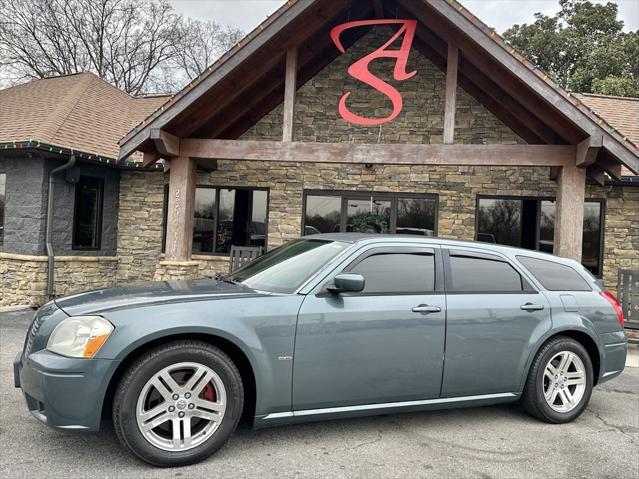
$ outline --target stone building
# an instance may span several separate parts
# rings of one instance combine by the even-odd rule
[[[227,271],[230,245],[273,248],[301,235],[332,231],[357,231],[414,234],[496,242],[556,253],[578,259],[615,291],[619,269],[639,270],[639,100],[569,94],[559,88],[456,2],[439,0],[393,2],[300,0],[289,2],[192,83],[123,136],[117,166],[100,168],[118,173],[119,198],[104,207],[117,214],[117,240],[112,249],[72,262],[65,256],[56,260],[56,294],[106,284],[208,276]],[[39,304],[46,296],[46,260],[41,239],[38,250],[14,252],[6,241],[0,254],[2,304]],[[346,109],[364,119],[382,119],[394,112],[390,97],[349,75],[351,65],[380,49],[388,55],[369,64],[371,73],[401,94],[402,108],[394,119],[367,127],[347,120],[338,105],[347,91]],[[382,46],[406,25],[401,19],[417,20],[405,67],[408,78],[397,79],[398,46],[410,32],[405,30],[390,47]],[[331,29],[346,22],[365,21],[342,31],[343,54],[330,37]],[[11,161],[0,148],[1,166]],[[16,186],[7,175],[7,191]],[[72,188],[61,176],[55,180]]]
[[[47,208],[51,199],[49,251],[53,259],[52,294],[59,295],[77,291],[107,286],[114,283],[119,263],[117,255],[120,181],[123,173],[140,167],[138,163],[128,162],[116,165],[118,139],[134,125],[166,101],[167,97],[132,97],[90,73],[85,73],[34,81],[0,91],[0,306],[36,306],[48,301]],[[64,165],[70,168],[52,174],[53,170]],[[50,194],[50,177],[54,186]]]

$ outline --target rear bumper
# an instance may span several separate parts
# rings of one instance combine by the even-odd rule
[[[99,359],[77,359],[63,357],[45,350],[33,353],[26,358],[21,358],[19,354],[14,361],[14,384],[22,389],[28,408],[32,415],[42,422],[55,429],[72,431],[95,432],[99,430],[103,402],[110,377],[117,366],[117,361]]]
[[[607,333],[600,336],[604,347],[603,362],[601,365],[598,384],[614,378],[621,374],[625,367],[627,352],[627,340],[623,331],[616,333]]]

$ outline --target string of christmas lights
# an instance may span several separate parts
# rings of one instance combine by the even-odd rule
[[[118,162],[117,159],[105,156],[78,150],[73,148],[63,147],[46,143],[36,140],[31,139],[29,140],[4,142],[0,142],[0,150],[33,149],[51,153],[70,156],[73,155],[80,159],[120,166],[125,168],[136,169],[154,170],[163,169],[163,165],[157,163],[149,167],[143,167],[141,162],[126,160]]]

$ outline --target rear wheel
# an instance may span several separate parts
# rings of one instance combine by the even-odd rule
[[[593,371],[591,358],[583,346],[571,338],[561,336],[552,339],[541,348],[532,364],[521,401],[524,408],[528,413],[544,421],[552,423],[563,423],[571,421],[578,417],[586,407],[591,396],[593,384]]]
[[[116,433],[120,441],[135,454],[146,462],[159,466],[178,466],[198,462],[209,456],[223,445],[237,426],[243,408],[243,389],[240,374],[231,360],[220,350],[200,341],[180,341],[166,344],[146,353],[134,362],[123,376],[116,391],[113,406],[113,416]]]

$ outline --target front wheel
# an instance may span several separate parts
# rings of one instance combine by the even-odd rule
[[[151,464],[164,467],[186,465],[201,461],[212,454],[224,444],[235,429],[242,413],[243,401],[243,388],[240,374],[231,359],[219,349],[201,341],[175,341],[161,346],[146,353],[136,360],[123,375],[115,394],[113,404],[113,418],[115,430],[120,442],[143,460]]]
[[[532,364],[521,401],[524,408],[528,413],[546,422],[553,423],[564,423],[576,419],[585,409],[590,399],[593,385],[593,370],[591,358],[583,346],[572,338],[562,336],[552,339],[541,348]]]

